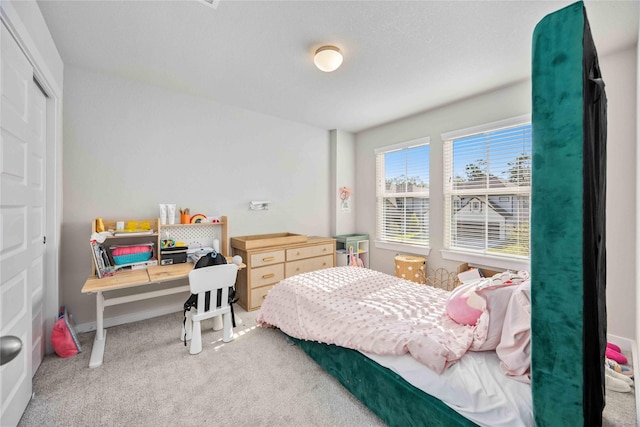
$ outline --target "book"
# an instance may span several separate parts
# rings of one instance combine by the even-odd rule
[[[472,268],[472,269],[462,272],[458,274],[458,280],[463,284],[483,278],[483,277],[479,269],[475,268]]]
[[[96,271],[96,277],[101,278],[114,275],[116,270],[113,267],[108,254],[104,246],[98,243],[94,240],[90,240],[90,245]]]
[[[90,246],[92,257],[94,264],[97,278],[102,278],[102,276],[101,272],[103,268],[101,264],[101,258],[99,255],[98,245],[96,241],[95,240],[91,240],[90,242]]]

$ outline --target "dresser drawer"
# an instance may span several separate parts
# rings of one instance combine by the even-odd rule
[[[252,269],[250,273],[251,275],[251,288],[256,288],[271,284],[276,283],[284,278],[284,264],[280,263],[282,264],[278,264],[256,268]]]
[[[290,277],[294,275],[317,270],[326,268],[333,267],[333,255],[327,255],[318,257],[289,262],[286,263],[285,271],[286,277]]]
[[[259,308],[262,304],[268,293],[275,285],[274,283],[273,285],[261,287],[260,288],[252,289],[251,294],[251,305],[248,310],[253,310]]]
[[[285,255],[284,250],[276,250],[278,251],[265,252],[251,255],[251,267],[253,268],[271,264],[280,263],[285,261]]]
[[[320,256],[324,255],[333,254],[333,244],[322,244],[324,245],[319,245],[287,249],[286,253],[287,261],[291,261],[295,260],[308,258]]]

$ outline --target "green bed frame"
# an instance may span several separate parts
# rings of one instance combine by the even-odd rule
[[[532,84],[532,112],[533,140],[531,228],[532,368],[532,390],[535,422],[538,426],[559,425],[601,425],[604,405],[604,360],[606,345],[606,265],[605,232],[606,176],[606,97],[598,63],[597,55],[583,4],[578,2],[546,17],[537,25],[533,37]]]
[[[356,350],[321,343],[290,338],[318,364],[341,383],[349,391],[389,426],[428,426],[439,427],[476,426],[476,424],[463,417],[439,400],[427,394],[408,383],[395,373],[373,361]]]
[[[539,426],[601,426],[604,404],[604,355],[606,343],[604,214],[606,163],[606,100],[598,66],[597,58],[583,4],[578,2],[545,17],[536,27],[533,37],[532,84],[533,162],[531,238],[532,314],[532,391],[535,423]],[[439,400],[413,387],[392,371],[379,365],[357,351],[320,343],[293,339],[305,352],[386,423],[391,426],[471,426],[475,424],[454,411]]]

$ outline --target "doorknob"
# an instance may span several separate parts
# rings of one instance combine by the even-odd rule
[[[21,350],[22,346],[22,342],[18,337],[12,336],[2,336],[0,339],[0,366],[5,364],[11,361],[18,355]]]

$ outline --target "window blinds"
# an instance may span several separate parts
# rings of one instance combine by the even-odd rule
[[[477,128],[472,130],[443,135],[445,215],[445,247],[482,253],[488,255],[512,257],[528,257],[531,179],[531,125],[519,118],[506,125],[502,122],[500,128],[495,124],[486,125],[484,130]]]
[[[376,225],[377,240],[385,242],[409,244],[428,247],[429,236],[429,138],[422,138],[417,140],[382,148],[376,150],[376,196],[377,200]]]

